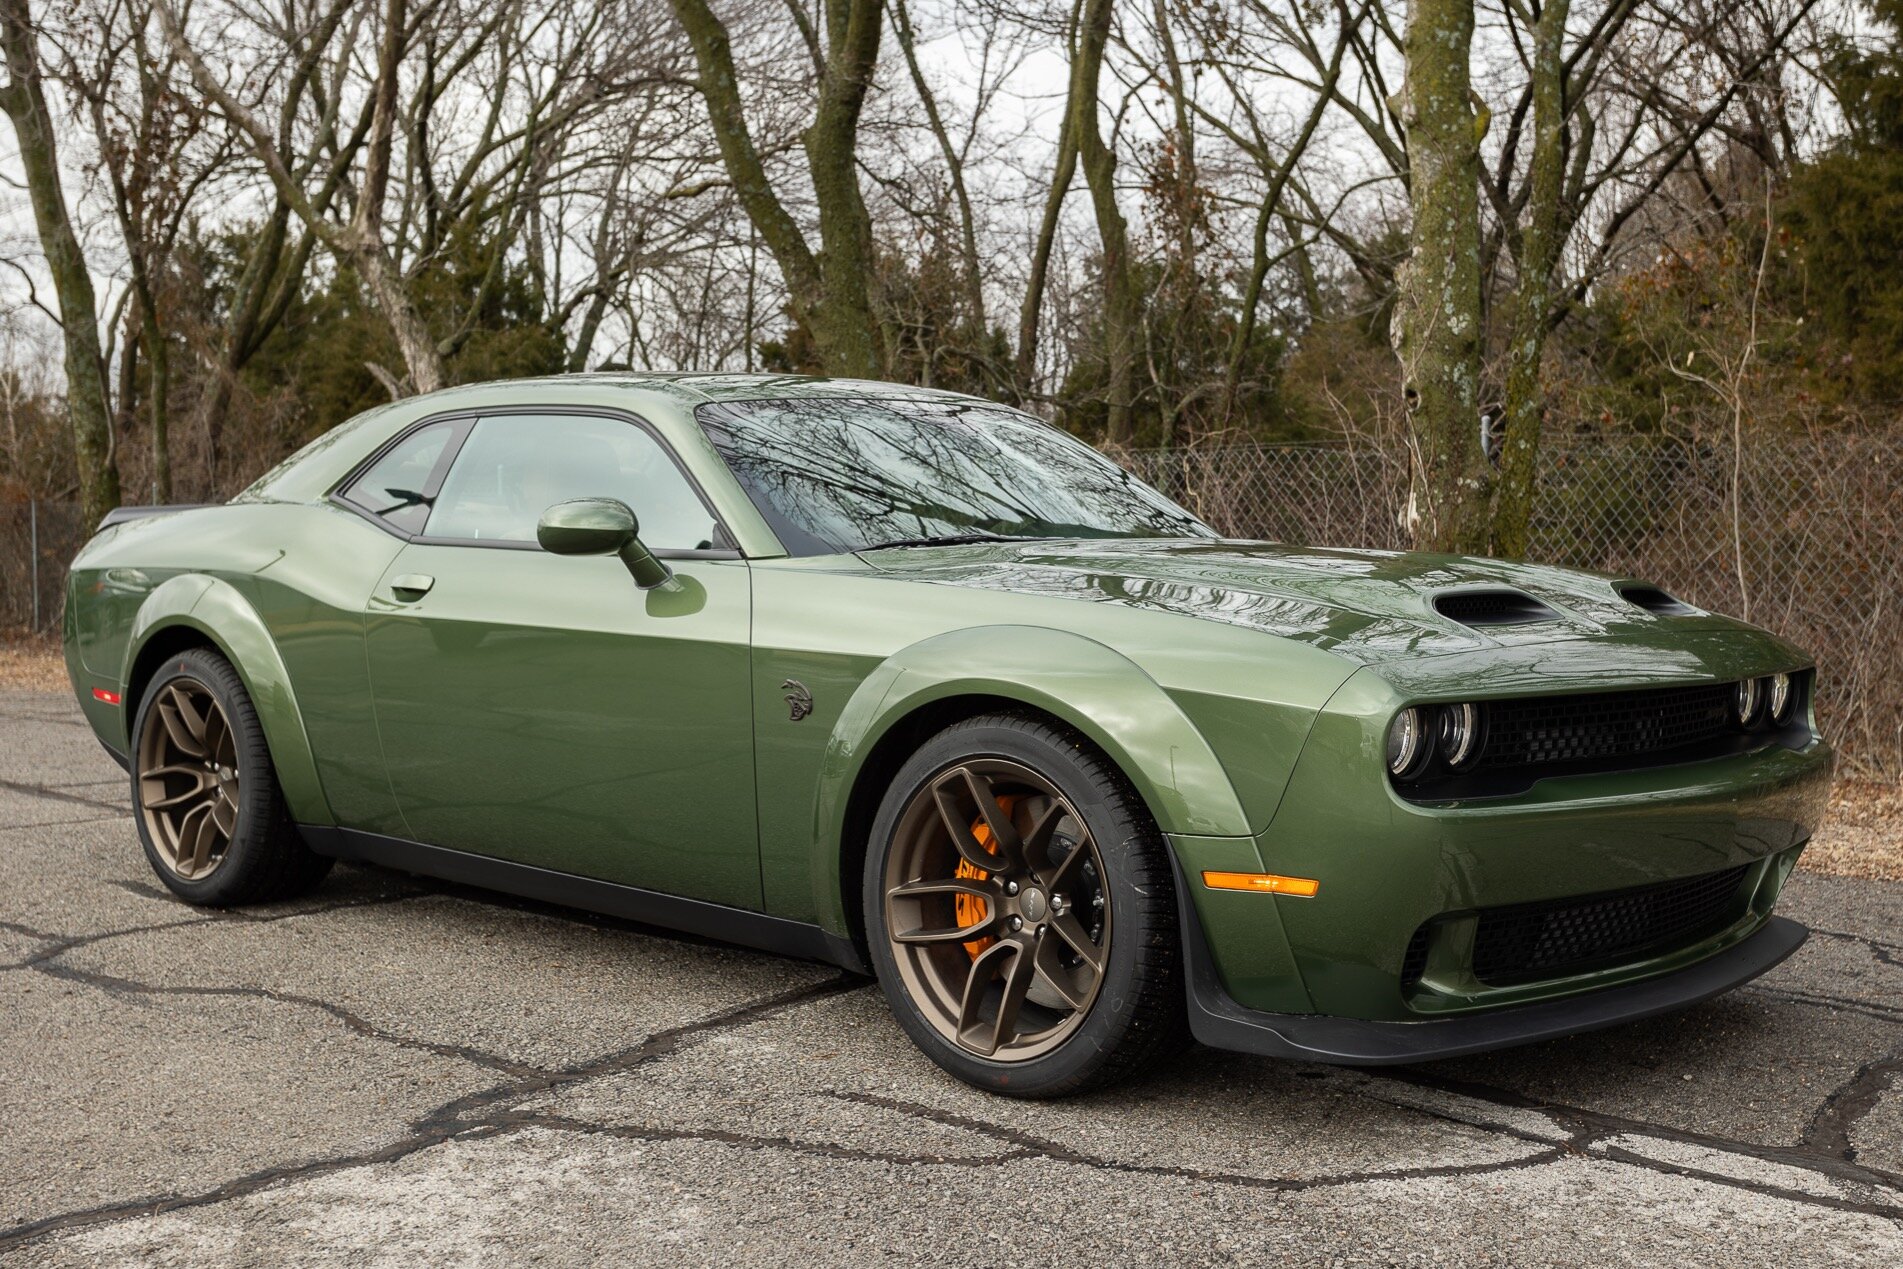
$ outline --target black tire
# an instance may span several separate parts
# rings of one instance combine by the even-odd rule
[[[1163,839],[1126,777],[1082,736],[1039,717],[996,713],[959,722],[927,741],[897,773],[874,820],[862,883],[862,900],[872,964],[894,1016],[921,1050],[947,1072],[982,1090],[1027,1099],[1065,1096],[1132,1078],[1188,1044],[1174,875]],[[1030,770],[1070,804],[1093,840],[1103,873],[1100,891],[1115,919],[1104,924],[1103,966],[1090,1003],[1073,1013],[1055,1048],[1007,1062],[981,1056],[944,1035],[942,1008],[936,1026],[912,994],[928,994],[914,969],[902,974],[898,958],[888,925],[887,889],[906,869],[902,861],[887,870],[900,832],[912,833],[907,809],[965,763],[995,761]]]
[[[161,881],[178,896],[193,904],[219,907],[281,901],[311,890],[329,871],[333,860],[310,851],[297,832],[277,780],[262,727],[244,683],[229,662],[213,649],[197,648],[169,657],[147,684],[139,700],[133,727],[131,790],[135,822],[147,860]],[[165,786],[145,776],[148,728],[163,727],[163,720],[153,718],[159,702],[174,688],[196,694],[201,687],[215,702],[229,730],[229,752],[235,759],[235,819],[218,861],[200,876],[185,876],[156,842],[146,790]]]

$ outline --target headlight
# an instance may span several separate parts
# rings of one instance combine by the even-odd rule
[[[1472,704],[1464,703],[1442,706],[1439,712],[1439,745],[1441,755],[1451,769],[1461,770],[1477,759],[1481,748],[1481,728],[1482,716],[1479,708]]]
[[[1765,679],[1746,679],[1737,684],[1734,702],[1734,718],[1740,725],[1748,728],[1756,725],[1761,719],[1765,702]]]
[[[1795,685],[1792,676],[1786,673],[1780,673],[1771,677],[1769,695],[1769,712],[1774,723],[1781,725],[1789,721],[1796,701]]]
[[[1417,707],[1409,707],[1395,717],[1388,733],[1386,757],[1390,772],[1397,777],[1405,777],[1418,772],[1431,752],[1431,744],[1427,732],[1424,711]]]

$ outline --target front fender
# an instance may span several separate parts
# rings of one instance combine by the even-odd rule
[[[922,640],[895,653],[867,676],[845,706],[830,738],[822,765],[810,873],[815,880],[816,910],[830,929],[845,931],[844,895],[856,888],[857,878],[838,876],[849,805],[864,765],[882,738],[915,712],[949,698],[974,695],[1006,698],[1038,709],[1070,724],[1103,750],[1130,780],[1164,833],[1246,838],[1252,830],[1234,787],[1202,735],[1162,687],[1128,658],[1102,644],[1075,633],[1031,626],[989,626],[963,629]]]
[[[313,754],[289,675],[273,637],[252,604],[229,582],[201,574],[182,574],[157,586],[137,610],[119,680],[130,688],[147,649],[170,632],[186,627],[208,638],[233,665],[247,689],[263,729],[278,780],[293,818],[303,824],[331,825],[335,823],[317,773]],[[130,754],[133,701],[128,697],[121,722]]]

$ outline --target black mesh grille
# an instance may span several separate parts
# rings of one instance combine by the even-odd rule
[[[1632,759],[1702,745],[1731,736],[1737,731],[1731,714],[1735,685],[1715,684],[1679,688],[1495,701],[1488,704],[1488,731],[1480,765],[1492,768],[1576,762],[1613,757]]]
[[[1473,955],[1473,973],[1481,982],[1496,986],[1562,976],[1685,944],[1723,928],[1742,914],[1741,884],[1749,866],[1740,866],[1719,873],[1598,896],[1485,909],[1480,913]]]

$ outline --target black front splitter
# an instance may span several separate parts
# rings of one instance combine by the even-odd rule
[[[1795,952],[1808,939],[1807,927],[1775,915],[1745,939],[1695,964],[1652,978],[1559,999],[1421,1021],[1372,1021],[1315,1014],[1280,1014],[1246,1009],[1231,999],[1214,970],[1194,909],[1185,896],[1182,901],[1191,1029],[1197,1041],[1218,1049],[1334,1064],[1368,1066],[1403,1064],[1448,1058],[1568,1036],[1679,1010],[1723,994],[1765,973]]]

